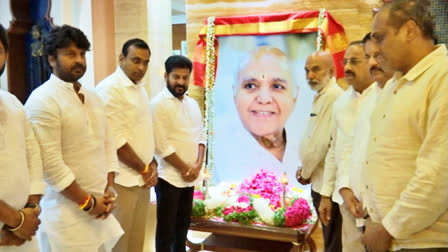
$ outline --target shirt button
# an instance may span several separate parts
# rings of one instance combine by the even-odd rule
[[[376,141],[376,137],[373,137],[373,141]]]
[[[368,165],[368,161],[364,162],[367,164],[365,165]]]
[[[386,116],[384,113],[382,117],[384,119]]]
[[[397,91],[392,92],[395,94],[397,94]]]

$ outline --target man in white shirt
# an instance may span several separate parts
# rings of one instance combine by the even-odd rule
[[[78,81],[84,74],[86,69],[85,53],[91,46],[85,35],[79,29],[66,25],[52,29],[45,39],[44,49],[47,60],[53,72],[49,79],[33,92],[26,103],[25,108],[41,147],[45,181],[49,185],[42,201],[42,223],[38,233],[40,249],[44,251],[86,252],[109,251],[122,234],[122,230],[115,218],[110,216],[115,196],[109,187],[114,185],[114,173],[118,168],[116,152],[109,129],[103,103],[96,94],[83,88]]]
[[[385,84],[392,76],[394,72],[385,71],[379,67],[378,61],[379,53],[379,47],[371,38],[369,32],[363,40],[366,58],[367,58],[370,70],[370,73],[375,82],[372,86],[373,90],[367,95],[366,100],[360,108],[359,116],[354,128],[354,136],[352,150],[352,154],[350,158],[349,169],[349,180],[347,182],[339,191],[347,208],[353,216],[357,218],[356,223],[358,227],[364,226],[364,208],[362,203],[361,182],[361,176],[366,156],[368,140],[370,135],[370,118],[375,107],[378,98]]]
[[[131,39],[124,43],[119,58],[119,65],[115,72],[99,83],[96,87],[97,92],[104,102],[108,121],[114,137],[119,161],[119,171],[115,178],[115,188],[119,196],[116,201],[116,206],[113,213],[120,223],[125,233],[114,247],[113,251],[139,252],[143,251],[150,195],[148,189],[157,183],[157,164],[154,158],[154,141],[150,103],[143,83],[140,82],[147,70],[151,52],[148,46],[142,39]]]
[[[39,251],[37,241],[34,237],[40,223],[38,217],[40,210],[38,205],[41,197],[45,190],[45,186],[42,175],[42,163],[39,146],[26,115],[22,105],[16,97],[4,91],[0,90],[0,231],[0,250],[4,252],[14,251],[15,252],[32,252]],[[5,68],[8,48],[8,43],[4,27],[0,23],[0,77]]]
[[[367,222],[363,240],[369,251],[448,251],[448,150],[447,146],[448,124],[448,59],[446,45],[434,45],[433,22],[426,1],[406,0],[395,0],[380,10],[374,18],[372,26],[372,37],[380,49],[380,65],[383,69],[396,72],[393,78],[386,84],[371,118],[371,132],[368,145],[363,180],[365,194],[364,198],[370,218]]]
[[[361,233],[356,227],[354,218],[346,207],[339,193],[339,189],[343,187],[348,179],[348,166],[352,151],[353,131],[354,125],[357,120],[360,108],[372,90],[372,80],[370,75],[368,62],[365,56],[364,46],[362,41],[356,41],[351,43],[345,52],[344,57],[345,78],[350,86],[343,94],[338,97],[333,106],[332,124],[332,128],[330,148],[326,157],[321,195],[322,196],[319,208],[320,216],[322,221],[326,226],[331,218],[330,214],[333,201],[341,205],[340,210],[343,219],[342,228],[342,241],[343,251],[353,252],[366,250],[361,242]]]
[[[312,182],[312,189],[311,193],[314,207],[318,209],[321,196],[320,195],[325,159],[328,149],[330,141],[332,112],[333,110],[333,104],[336,99],[343,91],[338,85],[334,78],[334,66],[332,56],[328,52],[322,51],[311,53],[307,59],[305,67],[306,77],[309,85],[312,90],[316,91],[308,124],[300,145],[300,158],[303,166],[297,170],[297,178],[300,183],[304,185]],[[325,251],[342,251],[341,232],[342,218],[340,214],[338,205],[332,202],[331,219],[328,224],[323,226],[323,232]]]
[[[185,94],[188,88],[192,65],[191,61],[183,56],[175,55],[168,58],[165,62],[165,79],[167,83],[166,88],[153,99],[151,103],[154,119],[154,130],[157,156],[161,159],[159,167],[159,178],[156,186],[157,206],[156,252],[163,252],[176,251],[180,252],[185,251],[187,233],[189,228],[191,217],[194,185],[201,181],[202,177],[201,169],[204,157],[206,140],[203,130],[201,113],[197,102]]]

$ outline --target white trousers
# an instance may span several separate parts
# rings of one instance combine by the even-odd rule
[[[361,229],[356,227],[356,222],[355,218],[348,209],[344,203],[339,207],[342,217],[342,246],[344,252],[365,252],[366,250],[361,240],[362,238],[362,233]]]

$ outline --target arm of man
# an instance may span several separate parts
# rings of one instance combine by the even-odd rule
[[[37,140],[35,136],[31,125],[29,121],[25,118],[25,128],[26,146],[26,150],[27,162],[29,170],[30,178],[30,194],[28,200],[29,203],[35,204],[39,204],[41,198],[44,193],[46,187],[43,178],[43,169],[42,164],[41,153],[39,145]]]
[[[141,174],[145,183],[145,186],[149,188],[153,186],[157,183],[157,161],[153,158],[149,165],[149,171],[143,175],[142,173],[145,169],[146,165],[138,156],[129,144],[125,143],[124,145],[117,150],[119,160],[136,171]]]
[[[151,105],[153,116],[154,133],[155,145],[155,149],[158,156],[163,159],[175,168],[178,169],[182,176],[184,177],[190,174],[190,171],[193,167],[182,160],[176,153],[176,149],[168,140],[168,131],[171,127],[173,119],[169,116],[173,113],[168,112],[166,108],[163,103],[154,103],[154,101]]]
[[[333,193],[335,185],[336,173],[335,147],[337,140],[337,129],[334,123],[332,129],[330,147],[325,159],[325,163],[323,179],[323,185],[320,193],[321,195],[321,200],[318,211],[321,219],[324,225],[328,225],[328,224],[331,219],[331,211],[332,201],[331,197]]]
[[[25,208],[19,211],[18,211],[2,200],[0,200],[0,221],[6,224],[7,228],[14,229],[19,228],[11,233],[24,240],[31,240],[35,234],[41,221],[38,218],[39,210],[30,208]]]
[[[315,127],[308,142],[309,144],[306,151],[308,155],[303,155],[302,164],[303,168],[302,168],[300,176],[306,180],[310,179],[313,173],[321,162],[324,161],[329,149],[329,145],[331,136],[332,128],[332,119],[333,103],[337,97],[336,95],[328,99],[327,104],[325,104],[320,112],[317,116],[316,120]]]
[[[59,107],[49,99],[45,97],[30,96],[25,106],[25,110],[33,128],[36,136],[40,144],[44,170],[43,172],[45,180],[57,191],[61,192],[64,196],[78,204],[87,197],[87,193],[76,183],[74,175],[69,167],[65,163],[63,159],[61,147],[62,126],[59,111]],[[95,207],[89,214],[98,216],[100,212],[101,214],[107,209],[104,201],[104,197],[98,197],[96,201]]]

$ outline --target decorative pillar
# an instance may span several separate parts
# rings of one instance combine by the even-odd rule
[[[153,97],[159,93],[165,87],[164,72],[165,72],[164,65],[165,60],[172,54],[172,35],[171,0],[166,0],[162,1],[158,0],[147,0],[148,30],[148,42],[152,53],[149,68],[150,97]]]

